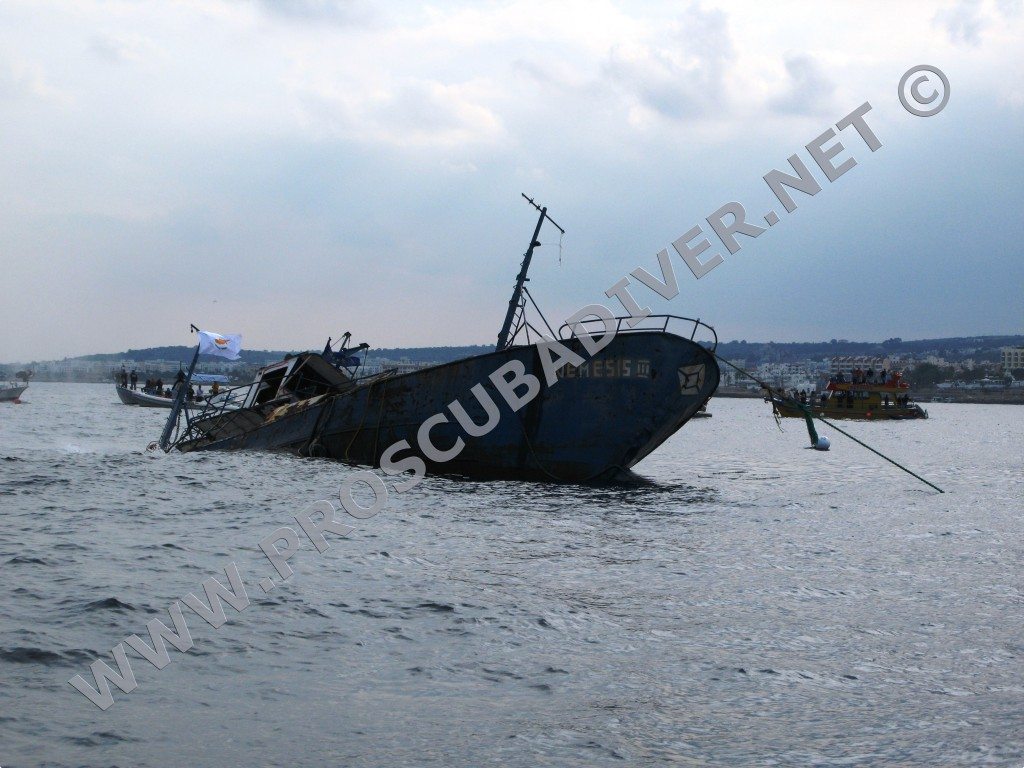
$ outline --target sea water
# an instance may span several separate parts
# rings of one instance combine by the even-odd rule
[[[638,483],[588,486],[429,477],[369,519],[344,518],[355,530],[319,554],[292,519],[320,498],[336,501],[340,482],[356,469],[338,463],[262,453],[163,454],[145,449],[159,435],[167,411],[122,406],[110,385],[32,383],[21,404],[0,407],[0,767],[21,766],[604,766],[608,765],[1021,766],[1024,762],[1024,473],[1024,408],[934,403],[924,422],[843,422],[842,427],[944,489],[941,495],[825,426],[831,452],[811,451],[803,422],[785,419],[782,432],[761,400],[711,400],[711,419],[694,420],[636,468]],[[68,683],[99,657],[115,667],[111,649],[158,618],[170,626],[168,607],[215,577],[226,585],[234,563],[250,604],[216,629],[189,608],[182,610],[195,645],[160,669],[127,650],[137,686],[129,695],[112,686],[113,705],[102,711]],[[260,540],[290,524],[303,545],[288,561],[295,574],[283,581],[259,548]]]

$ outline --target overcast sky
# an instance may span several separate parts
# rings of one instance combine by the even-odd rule
[[[567,231],[560,251],[556,231],[544,231],[529,285],[553,320],[605,298],[604,290],[640,265],[658,274],[656,253],[670,249],[681,293],[670,303],[637,285],[635,296],[658,311],[704,318],[726,339],[776,341],[1024,333],[1024,4],[1018,0],[966,2],[587,2],[367,3],[332,0],[181,0],[177,2],[0,0],[0,323],[0,361],[26,361],[191,341],[188,325],[243,335],[248,348],[311,348],[345,330],[377,347],[494,342],[536,216],[518,194],[533,195]],[[773,203],[783,220],[732,256],[711,236],[725,263],[697,281],[668,245],[733,199],[758,223]],[[883,146],[872,153],[850,127],[840,138],[858,165],[830,185],[802,147],[867,100],[873,107],[865,118]],[[951,99],[940,115],[916,118],[901,107],[896,90],[902,73],[918,63],[940,67],[951,83]],[[760,177],[796,152],[810,165],[824,189],[812,198],[794,192],[798,210],[787,216]]]

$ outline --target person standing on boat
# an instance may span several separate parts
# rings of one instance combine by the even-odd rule
[[[130,387],[132,391],[137,390],[138,375],[135,369],[133,368],[130,373]]]
[[[156,392],[159,396],[163,394],[163,382],[161,378],[157,378],[156,383],[155,381]]]

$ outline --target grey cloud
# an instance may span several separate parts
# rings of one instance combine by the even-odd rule
[[[997,0],[996,7],[1003,16],[1007,18],[1014,18],[1021,14],[1024,9],[1024,0]]]
[[[343,26],[364,26],[372,19],[372,13],[368,6],[357,0],[247,0],[270,14],[301,21],[318,22],[326,22]]]
[[[296,94],[308,119],[321,128],[337,136],[388,144],[410,146],[415,144],[458,145],[491,141],[502,132],[501,120],[462,85],[449,85],[433,81],[410,81],[398,85],[388,92],[369,94],[330,92],[309,88],[297,90]]]
[[[465,124],[451,104],[436,90],[423,83],[411,83],[403,86],[386,102],[379,105],[373,112],[374,119],[385,125],[392,125],[405,130],[426,133],[438,133],[465,128]]]
[[[816,114],[826,110],[830,105],[832,96],[836,85],[823,74],[817,61],[809,55],[790,55],[785,58],[785,66],[788,77],[788,85],[785,92],[769,101],[769,107],[776,112],[786,114]]]
[[[672,120],[703,115],[722,104],[725,90],[725,75],[735,55],[726,14],[719,10],[704,10],[694,3],[680,19],[666,45],[661,47],[650,46],[640,50],[612,49],[604,68],[604,75],[621,90],[634,98],[644,106]]]
[[[0,99],[15,101],[25,100],[34,101],[41,100],[45,101],[60,100],[64,95],[49,83],[41,69],[33,66],[17,66],[0,58]]]
[[[137,57],[137,51],[135,46],[125,40],[106,35],[94,35],[89,41],[89,50],[100,59],[108,63],[119,64]]]
[[[955,5],[941,11],[934,17],[934,23],[943,28],[952,43],[973,46],[979,45],[981,41],[981,32],[986,23],[980,12],[980,0],[961,0]]]

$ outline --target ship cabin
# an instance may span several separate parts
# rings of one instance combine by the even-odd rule
[[[352,384],[351,377],[331,364],[321,354],[304,352],[295,356],[261,368],[244,402],[243,408],[265,409],[302,401],[322,395],[340,392]]]

